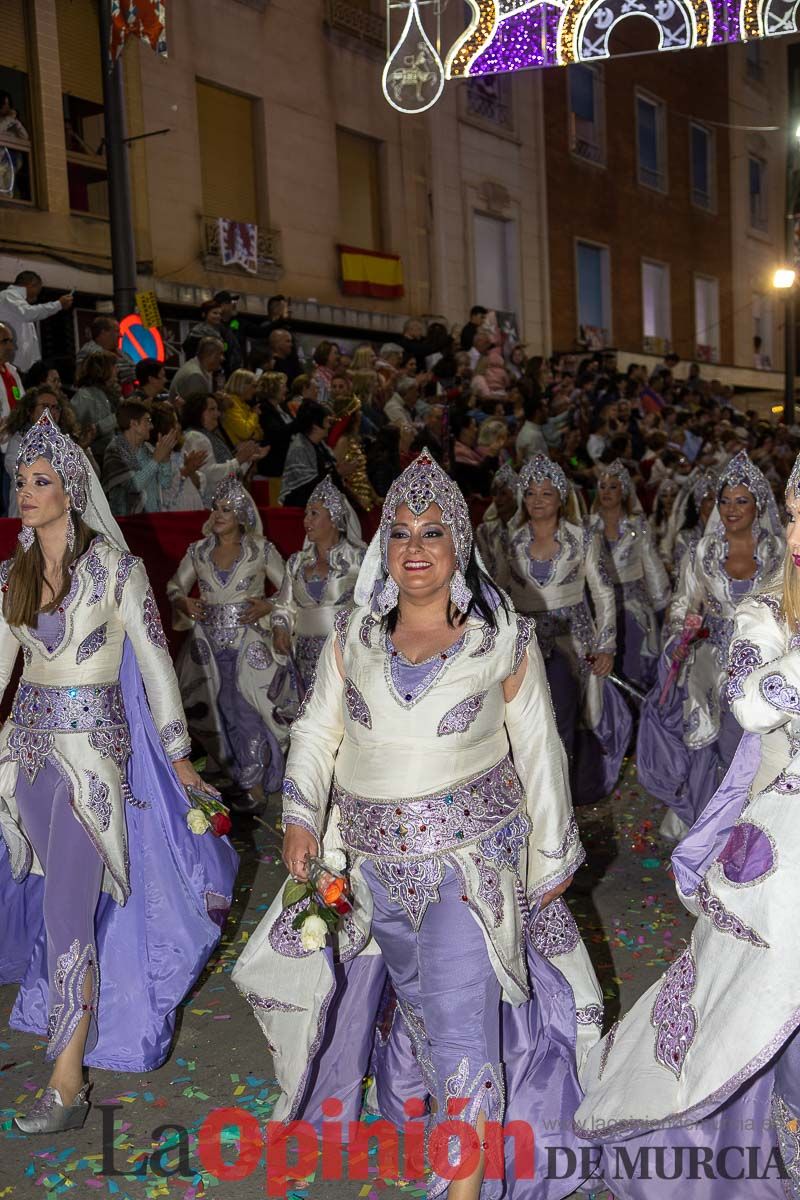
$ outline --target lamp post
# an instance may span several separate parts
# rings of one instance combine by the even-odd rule
[[[790,267],[781,267],[774,272],[773,287],[785,297],[785,368],[783,421],[787,426],[795,423],[795,356],[796,352],[795,341],[795,293],[796,271]]]

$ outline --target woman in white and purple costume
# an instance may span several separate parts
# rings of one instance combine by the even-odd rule
[[[11,1016],[12,1027],[46,1038],[53,1071],[43,1096],[15,1125],[24,1133],[52,1133],[83,1125],[88,1107],[83,1064],[134,1072],[156,1068],[168,1055],[176,1011],[216,943],[230,903],[237,859],[228,841],[193,835],[187,825],[186,785],[208,791],[188,761],[189,742],[178,686],[152,591],[142,561],[129,553],[96,478],[80,448],[60,432],[46,413],[23,439],[16,465],[16,488],[23,527],[15,556],[1,565],[0,688],[5,690],[21,648],[25,664],[9,718],[0,733],[0,902],[5,924],[0,951],[0,982],[21,984]]]
[[[276,654],[284,661],[293,658],[298,672],[301,692],[310,686],[323,645],[332,628],[337,613],[352,603],[355,584],[365,550],[358,518],[351,505],[327,476],[313,491],[306,507],[304,522],[306,536],[303,549],[288,558],[283,585],[275,598],[271,621]]]
[[[509,592],[517,610],[535,618],[536,636],[544,658],[559,731],[568,756],[573,799],[576,804],[593,803],[605,797],[615,785],[632,734],[632,716],[622,694],[608,681],[617,647],[617,611],[609,557],[599,533],[565,517],[575,500],[562,468],[543,454],[528,459],[520,473],[523,506],[509,542],[507,567]],[[587,600],[587,586],[595,606],[594,620]]]
[[[796,810],[800,788],[800,458],[787,486],[788,528],[783,570],[736,607],[728,667],[728,703],[744,734],[723,783],[671,858],[680,900],[697,919],[688,945],[668,970],[590,1053],[582,1078],[587,1094],[577,1114],[582,1135],[604,1147],[602,1168],[618,1200],[672,1200],[676,1194],[703,1200],[800,1200],[800,958],[797,953],[797,914],[800,909],[800,829]],[[643,1151],[662,1154],[664,1178],[629,1180],[611,1177],[618,1147],[623,1146],[631,1162]],[[701,1167],[688,1182],[688,1149],[704,1152],[710,1175]],[[671,1173],[679,1151],[684,1151],[684,1177]]]
[[[204,527],[205,538],[190,545],[166,590],[173,607],[173,628],[190,631],[175,665],[192,734],[247,798],[233,803],[240,812],[262,807],[270,793],[280,790],[289,730],[288,723],[279,724],[274,714],[293,693],[287,670],[275,660],[268,618],[273,603],[265,598],[266,582],[280,590],[286,567],[276,547],[264,537],[261,519],[252,498],[237,478],[229,476],[214,489],[211,516]],[[197,584],[199,597],[190,595]]]
[[[542,661],[529,620],[516,614],[477,565],[466,501],[454,483],[424,451],[388,490],[381,523],[358,578],[355,611],[340,613],[322,654],[313,688],[293,728],[284,792],[284,860],[293,877],[305,878],[308,855],[345,853],[355,909],[323,951],[291,927],[297,911],[276,900],[235,967],[233,979],[250,1002],[272,1049],[281,1094],[273,1116],[319,1123],[321,1102],[332,1097],[343,1102],[342,1122],[359,1118],[363,1081],[372,1061],[377,1083],[368,1103],[399,1128],[406,1124],[405,1101],[423,1101],[433,1127],[447,1115],[447,1100],[467,1102],[462,1118],[475,1129],[479,1164],[451,1193],[467,1200],[505,1195],[532,1200],[566,1197],[579,1179],[548,1179],[540,1163],[547,1144],[572,1145],[571,1115],[578,1100],[575,1065],[596,1038],[603,1011],[596,980],[570,911],[560,897],[584,856],[570,802],[564,753],[556,730]],[[478,1141],[487,1119],[529,1122],[537,1141],[536,1180],[483,1181],[484,1161]],[[428,1181],[429,1197],[445,1195],[448,1181],[434,1173]]]
[[[768,481],[742,450],[731,460],[719,481],[716,507],[694,552],[686,555],[665,626],[665,649],[659,664],[659,679],[642,706],[637,743],[638,779],[649,792],[669,806],[661,833],[676,839],[683,836],[699,817],[729,767],[742,733],[725,697],[727,661],[736,609],[747,596],[757,593],[779,568],[785,550],[782,528]],[[703,636],[688,643],[691,619],[703,617]],[[680,663],[680,669],[670,690],[666,684]]]
[[[650,687],[655,677],[659,652],[659,615],[667,606],[671,596],[669,579],[657,551],[648,522],[638,501],[630,474],[622,462],[617,460],[610,464],[597,466],[598,488],[593,515],[587,523],[603,540],[611,562],[611,577],[617,602],[617,645],[615,668],[618,675],[641,687]]]

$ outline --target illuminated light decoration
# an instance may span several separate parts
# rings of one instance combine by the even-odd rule
[[[120,332],[119,349],[135,362],[148,358],[153,358],[161,362],[165,361],[165,350],[163,340],[159,331],[156,327],[145,328],[138,313],[126,316],[120,323]]]
[[[454,42],[445,59],[446,78],[464,78],[608,58],[610,35],[617,24],[631,16],[651,20],[659,30],[659,51],[694,48],[796,33],[800,22],[800,0],[466,0],[472,15],[467,29]]]
[[[653,3],[642,0],[587,0],[569,0],[560,23],[559,38],[559,63],[565,64],[609,57],[609,40],[616,25],[631,17],[645,18],[655,24],[659,32],[659,51],[690,49],[708,42],[714,14],[706,0],[694,3],[689,0],[657,0]]]
[[[420,2],[433,5],[435,20],[440,21],[440,0],[387,0],[387,32],[391,27],[391,13],[393,9],[408,7],[408,16],[398,43],[388,56],[382,77],[383,93],[389,104],[402,113],[413,114],[424,112],[439,100],[445,85],[445,71],[440,57],[423,26],[419,10]]]
[[[800,4],[797,0],[742,0],[741,9],[741,29],[743,39],[750,40],[762,37],[778,36],[797,32],[797,21]]]

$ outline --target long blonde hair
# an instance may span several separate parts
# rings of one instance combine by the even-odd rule
[[[794,563],[791,550],[787,546],[782,574],[782,586],[781,613],[793,631],[800,629],[800,573]]]

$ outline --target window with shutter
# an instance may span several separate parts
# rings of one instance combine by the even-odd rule
[[[104,135],[102,68],[97,0],[70,0],[56,5],[57,28],[60,58],[70,207],[73,211],[100,217],[108,216],[107,170],[105,156],[101,149]]]
[[[11,200],[15,202],[33,202],[33,167],[26,25],[24,0],[5,0],[2,6],[2,18],[0,22],[0,200]]]
[[[258,207],[254,155],[254,101],[250,98],[198,80],[196,86],[199,143],[200,147],[204,214],[209,217],[222,217],[241,222],[258,223]]]
[[[363,249],[378,251],[382,250],[382,204],[379,165],[379,143],[373,139],[338,127],[336,133],[339,201],[339,238],[341,243]]]

